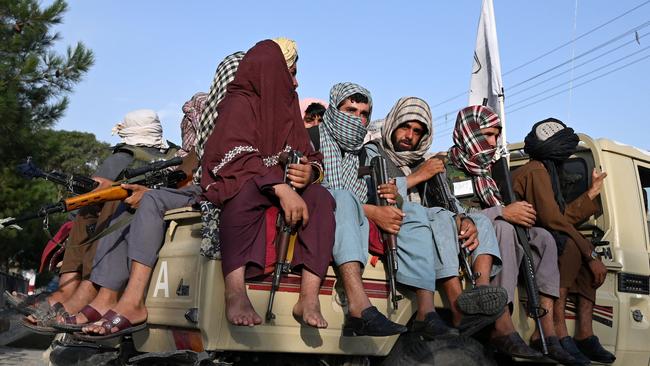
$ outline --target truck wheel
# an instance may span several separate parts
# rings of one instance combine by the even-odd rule
[[[432,341],[425,341],[420,339],[420,337],[408,333],[401,336],[388,357],[382,363],[383,366],[431,365],[440,366],[490,366],[495,365],[494,360],[487,356],[482,345],[474,339],[466,337],[449,335],[445,336],[441,336]]]

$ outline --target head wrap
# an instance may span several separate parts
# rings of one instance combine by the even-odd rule
[[[501,157],[501,146],[491,147],[480,129],[487,128],[501,128],[501,121],[497,114],[487,107],[477,105],[464,108],[458,113],[453,134],[454,145],[449,149],[449,158],[454,165],[472,176],[473,185],[482,203],[488,207],[503,205],[498,188],[490,173],[491,165]]]
[[[196,152],[199,159],[203,157],[204,146],[208,138],[212,133],[218,114],[217,107],[226,94],[227,85],[234,80],[237,69],[245,53],[240,51],[225,57],[219,64],[216,70],[204,108],[200,118],[200,122],[197,128],[197,139]],[[194,182],[198,184],[200,182],[202,173],[202,168],[200,165],[194,175]]]
[[[302,98],[299,103],[301,114],[304,119],[306,109],[311,105],[311,104],[316,103],[320,104],[326,108],[328,107],[328,103],[322,100],[315,98]]]
[[[206,104],[208,94],[203,92],[195,93],[190,100],[186,101],[182,107],[182,109],[184,116],[181,122],[182,142],[182,146],[176,155],[182,157],[187,156],[191,151],[196,149],[197,141],[197,132],[199,125],[201,114]]]
[[[298,58],[297,46],[295,41],[283,37],[279,37],[272,40],[280,47],[288,68],[291,68],[296,62]]]
[[[394,164],[398,167],[407,175],[411,173],[411,166],[422,158],[431,146],[433,130],[431,113],[428,104],[422,99],[415,97],[404,97],[399,99],[389,112],[382,127],[381,136],[381,144],[385,152],[390,157]],[[403,151],[397,152],[393,146],[392,135],[401,125],[414,121],[421,123],[425,129],[424,133],[415,149],[411,151]]]
[[[115,125],[112,130],[112,135],[116,134],[121,138],[121,142],[133,146],[140,146],[153,147],[161,149],[169,148],[163,137],[162,125],[156,112],[149,109],[142,109],[127,113],[123,120]]]
[[[354,94],[359,93],[368,97],[370,110],[372,110],[372,99],[369,91],[357,84],[347,82],[335,84],[330,91],[330,102],[324,116],[323,123],[319,124],[321,152],[323,153],[326,176],[324,184],[330,188],[350,190],[363,202],[367,202],[367,186],[364,180],[358,177],[359,159],[358,155],[362,147],[367,130],[363,124],[361,118],[339,111],[338,106],[347,98]]]
[[[535,124],[525,139],[524,152],[528,154],[531,158],[542,162],[549,173],[556,202],[563,213],[566,206],[564,198],[561,192],[560,178],[558,173],[562,171],[562,165],[571,155],[575,153],[579,142],[579,137],[575,134],[573,129],[568,127],[560,120],[553,118],[548,118]]]
[[[292,78],[282,56],[282,52],[275,42],[267,40],[260,42],[248,51],[240,63],[234,80],[228,85],[226,95],[219,106],[219,113],[215,126],[218,132],[211,135],[207,141],[201,167],[211,173],[202,175],[201,184],[205,191],[205,196],[214,203],[221,205],[238,193],[241,188],[248,180],[269,174],[272,169],[277,169],[278,153],[291,149],[302,151],[309,161],[318,161],[322,157],[314,151],[299,113],[298,98],[293,86]]]

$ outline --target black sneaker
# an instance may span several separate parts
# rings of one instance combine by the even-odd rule
[[[586,356],[579,350],[572,337],[568,336],[558,339],[563,349],[566,351],[578,361],[585,365],[590,364],[590,359]]]
[[[343,336],[376,336],[374,337],[389,336],[399,334],[406,332],[408,329],[404,326],[391,321],[381,313],[378,310],[374,305],[362,311],[360,318],[350,316],[346,316],[346,320],[343,329]]]
[[[435,337],[447,335],[457,335],[459,334],[458,330],[447,325],[434,310],[428,313],[423,321],[413,320],[410,331],[411,332],[427,340],[433,340]]]
[[[507,335],[492,338],[489,342],[498,352],[506,355],[512,357],[531,359],[535,360],[544,358],[543,354],[528,346],[517,332],[514,332]]]
[[[462,292],[457,299],[458,308],[465,314],[470,315],[478,314],[489,315],[493,315],[502,313],[507,303],[507,291],[501,287],[485,286],[478,286],[478,287]]]
[[[597,336],[593,335],[582,340],[574,339],[578,349],[586,356],[591,360],[596,362],[605,363],[613,363],[616,359],[615,355],[605,349],[601,344]]]
[[[578,361],[574,356],[563,348],[559,340],[556,336],[546,337],[545,339],[547,346],[548,354],[545,356],[556,361],[561,364],[565,365],[576,366],[585,366],[590,364],[588,359],[586,363]],[[542,348],[541,338],[536,340],[530,340],[530,346],[535,349],[541,352]]]

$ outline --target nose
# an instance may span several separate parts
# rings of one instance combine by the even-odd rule
[[[405,138],[412,139],[413,135],[413,130],[409,129],[407,129],[405,134]]]
[[[368,122],[366,116],[360,113],[362,112],[358,111],[354,114],[361,119],[363,125],[366,126]]]
[[[299,84],[297,80],[296,76],[292,75],[292,81],[294,89],[296,89],[297,88]]]
[[[495,136],[489,136],[487,139],[488,144],[492,147],[496,147],[497,145],[497,137]]]

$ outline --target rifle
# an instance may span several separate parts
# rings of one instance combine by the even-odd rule
[[[7,227],[22,222],[41,217],[47,217],[49,214],[72,211],[87,206],[115,200],[122,200],[128,197],[131,193],[126,189],[122,188],[120,184],[136,184],[146,186],[152,188],[158,188],[162,186],[175,186],[187,178],[186,173],[178,170],[174,171],[170,171],[165,168],[181,164],[183,161],[179,156],[173,159],[158,161],[139,168],[125,170],[124,175],[130,178],[114,183],[109,187],[64,199],[56,203],[42,207],[37,212],[25,215],[17,218],[0,220],[1,224],[0,228]]]
[[[392,304],[394,309],[398,309],[398,301],[402,299],[402,295],[397,294],[396,285],[396,274],[398,270],[397,255],[397,239],[395,234],[390,234],[382,231],[382,235],[385,246],[386,267]],[[387,171],[386,162],[382,156],[377,156],[372,158],[368,167],[360,167],[359,172],[359,176],[370,175],[373,183],[373,187],[388,183],[389,179]],[[369,202],[381,206],[387,206],[389,205],[386,199],[380,197],[377,188],[369,190],[370,198]]]
[[[277,234],[274,243],[276,251],[276,262],[269,297],[269,301],[265,317],[267,322],[275,319],[275,315],[272,311],[274,301],[275,293],[279,289],[281,277],[283,273],[289,273],[291,269],[287,254],[291,238],[296,233],[296,228],[286,223],[284,213],[281,209],[278,214],[276,222]],[[287,153],[280,154],[279,161],[284,164],[284,176],[283,181],[288,184],[289,180],[287,176],[290,164],[296,164],[300,163],[300,158],[303,156],[301,152],[292,150]]]
[[[527,304],[527,308],[528,316],[534,319],[539,330],[543,353],[548,354],[545,338],[540,318],[548,313],[547,309],[542,308],[540,304],[539,291],[536,284],[535,277],[535,272],[529,238],[528,231],[522,226],[513,224],[519,244],[522,246],[524,255],[522,261],[520,270],[524,273],[525,286],[528,299]],[[513,188],[510,172],[506,158],[502,156],[493,166],[492,170],[494,179],[500,181],[500,192],[506,205],[517,201]]]
[[[89,192],[96,188],[100,184],[89,177],[76,174],[67,174],[54,170],[50,172],[44,172],[34,164],[30,157],[28,157],[26,162],[19,165],[17,167],[18,172],[24,177],[30,179],[41,178],[61,185],[74,194],[81,194]]]
[[[442,207],[452,212],[457,215],[459,214],[458,208],[452,199],[453,195],[444,179],[441,172],[430,179],[431,180],[425,182],[423,187],[424,197],[423,204],[428,207],[432,207],[437,206]],[[470,259],[471,253],[469,249],[465,247],[462,247],[462,242],[460,239],[458,243],[460,250],[458,255],[463,274],[471,284],[472,288],[476,288],[476,279],[480,277],[482,273],[478,272],[474,273],[471,267]]]

